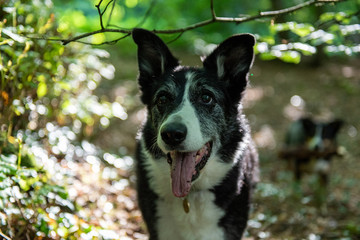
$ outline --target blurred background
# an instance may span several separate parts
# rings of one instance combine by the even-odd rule
[[[147,113],[140,101],[137,83],[137,62],[135,45],[126,33],[99,33],[64,45],[56,39],[67,39],[100,29],[99,9],[104,28],[128,31],[137,26],[149,29],[178,29],[211,18],[210,0],[192,1],[136,0],[114,1],[37,0],[33,1],[0,0],[0,239],[147,239],[146,230],[136,203],[134,164],[135,137]],[[235,33],[252,33],[257,37],[256,59],[250,74],[250,85],[244,97],[244,110],[252,127],[252,133],[260,154],[261,180],[255,193],[246,239],[360,239],[360,132],[360,57],[360,43],[359,0],[317,3],[291,13],[269,18],[260,18],[244,23],[216,23],[181,33],[160,35],[183,64],[201,66],[200,57],[206,55],[221,41]],[[336,138],[341,154],[332,160],[325,200],[319,205],[316,200],[315,189],[318,180],[315,174],[306,174],[298,187],[288,162],[279,158],[278,153],[284,146],[286,131],[291,123],[305,115],[321,121],[340,119],[345,122]],[[284,9],[306,2],[297,0],[274,0],[244,1],[227,0],[213,2],[217,16],[242,17],[257,15],[262,11]]]

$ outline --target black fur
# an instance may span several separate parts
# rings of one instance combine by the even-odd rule
[[[156,227],[155,226],[157,218],[155,214],[156,212],[156,207],[155,203],[158,197],[150,187],[149,184],[149,177],[145,169],[143,159],[145,159],[141,152],[141,148],[139,145],[136,152],[136,157],[138,161],[136,170],[137,174],[137,196],[139,200],[139,206],[142,212],[143,217],[147,225],[150,236],[154,239],[158,239],[157,232],[155,231]]]

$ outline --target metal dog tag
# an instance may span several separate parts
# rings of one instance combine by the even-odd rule
[[[183,202],[183,206],[185,213],[189,213],[190,209],[190,204],[187,199],[188,198],[184,198]]]

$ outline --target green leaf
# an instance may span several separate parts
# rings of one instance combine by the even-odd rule
[[[300,53],[296,51],[285,51],[287,52],[282,52],[282,54],[279,58],[285,62],[298,64],[299,62],[300,64],[301,57]]]
[[[270,45],[274,45],[275,44],[275,40],[273,36],[262,36],[259,40],[259,42],[265,42]]]
[[[22,179],[19,181],[20,188],[25,191],[28,191],[29,190],[31,185],[29,184],[28,183],[28,182]]]
[[[15,175],[17,171],[17,167],[11,164],[6,163],[2,162],[0,162],[0,173],[2,173],[9,176],[10,175]]]
[[[17,160],[17,156],[12,154],[8,155],[10,156],[0,155],[0,159],[2,163],[3,162],[10,164],[16,165]]]
[[[48,222],[46,222],[44,218],[41,218],[41,221],[40,226],[37,227],[41,229],[39,230],[44,233],[46,234],[44,235],[48,235],[50,231],[50,227],[48,226]]]
[[[47,93],[48,89],[47,90],[47,86],[45,82],[40,82],[37,89],[37,94],[38,98],[40,98],[44,97]]]
[[[0,182],[4,181],[3,180],[7,178],[7,177],[4,173],[0,172]]]
[[[24,43],[26,39],[26,38],[17,34],[13,32],[8,28],[3,28],[2,31],[4,35],[6,35],[11,38],[15,41],[20,43]]]
[[[56,185],[51,185],[53,186],[49,186],[49,187],[51,190],[53,192],[60,196],[62,199],[66,199],[68,198],[68,194],[65,189],[64,187]]]
[[[331,20],[334,19],[335,13],[331,12],[325,12],[327,13],[323,13],[320,17],[320,21],[322,22],[326,22]]]
[[[71,90],[72,88],[71,84],[67,82],[61,81],[60,81],[57,83],[59,87],[60,88],[67,91]]]
[[[312,28],[308,26],[305,27],[295,28],[292,30],[293,32],[301,37],[305,37],[306,36],[312,32],[313,28]]]
[[[133,8],[138,4],[138,0],[125,0],[125,3],[126,7],[131,8]]]
[[[0,182],[0,190],[3,190],[8,188],[11,187],[12,183],[12,181],[8,178],[4,179],[4,180]]]
[[[276,57],[272,54],[268,52],[266,52],[261,54],[260,53],[260,57],[261,59],[266,61],[276,59]]]

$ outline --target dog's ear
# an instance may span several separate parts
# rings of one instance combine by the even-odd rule
[[[220,80],[227,81],[229,89],[237,93],[236,95],[240,97],[240,93],[244,90],[247,84],[247,75],[251,66],[253,61],[254,55],[253,47],[255,43],[255,39],[253,35],[249,34],[242,34],[238,35],[235,35],[229,38],[224,41],[205,59],[203,63],[206,70],[214,73]]]
[[[178,64],[178,60],[173,56],[168,48],[162,40],[158,36],[151,32],[143,29],[139,29],[135,28],[132,33],[134,41],[138,46],[138,63],[139,67],[140,75],[147,77],[159,76],[165,72],[166,70],[175,68]]]
[[[151,90],[155,80],[160,76],[166,71],[174,68],[179,65],[178,60],[173,56],[168,48],[162,40],[152,32],[142,29],[134,29],[132,33],[133,40],[137,44],[138,48],[138,55],[139,77],[138,79],[142,95],[141,99],[144,104],[149,104],[151,100]]]
[[[330,139],[334,139],[344,123],[342,120],[338,119],[335,120],[329,123],[324,126],[324,137]]]
[[[316,123],[309,117],[304,117],[300,119],[299,120],[302,125],[303,129],[306,134],[307,137],[310,137],[315,135],[316,131]]]

